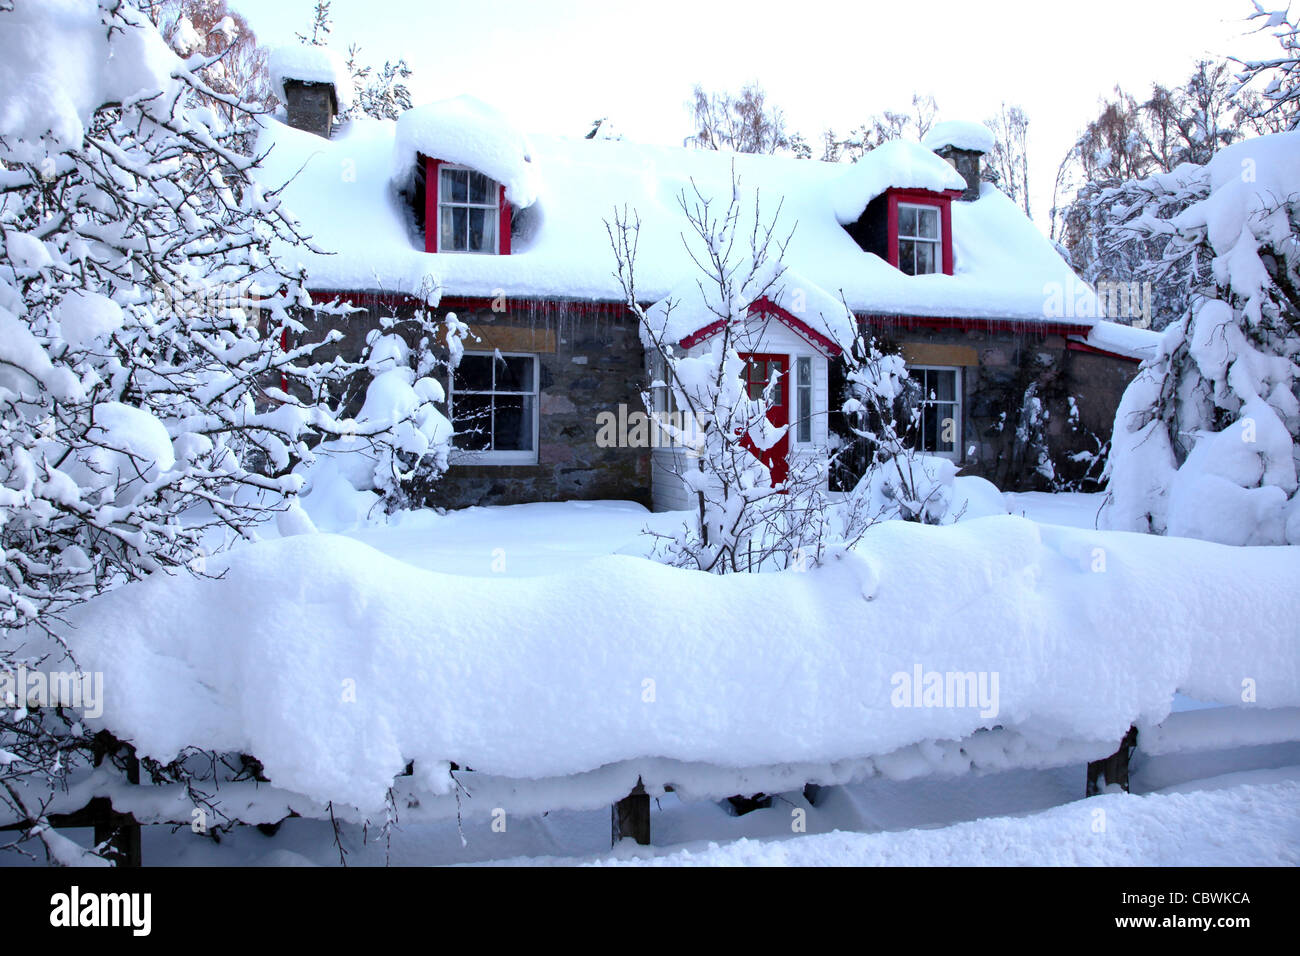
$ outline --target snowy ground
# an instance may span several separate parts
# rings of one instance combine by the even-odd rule
[[[897,780],[878,778],[824,789],[813,806],[799,790],[776,796],[772,806],[738,817],[717,800],[685,801],[670,793],[652,801],[653,847],[609,849],[609,810],[555,811],[539,816],[510,816],[502,833],[484,816],[438,822],[401,822],[387,842],[348,823],[341,828],[349,866],[511,863],[566,864],[602,862],[667,865],[961,864],[1208,865],[1300,865],[1300,743],[1281,743],[1174,754],[1134,756],[1132,793],[1083,800],[1084,766]],[[475,577],[524,577],[571,572],[610,553],[645,554],[644,527],[667,528],[682,517],[652,514],[627,502],[570,502],[404,515],[391,524],[349,530],[345,534],[413,567]],[[246,827],[213,841],[164,826],[146,827],[143,854],[147,865],[338,865],[339,857],[328,821],[290,818],[273,837]],[[1099,495],[1008,495],[1008,509],[1040,522],[1092,528]],[[1183,699],[1175,710],[1196,709],[1198,703]],[[807,829],[795,836],[791,827],[798,818]]]

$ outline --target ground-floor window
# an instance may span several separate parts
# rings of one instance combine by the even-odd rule
[[[499,464],[532,464],[537,462],[538,405],[538,379],[537,356],[502,352],[488,353],[466,352],[453,373],[449,393],[451,419],[456,432],[455,445],[460,451],[472,454],[474,461]]]
[[[909,370],[920,391],[918,398],[917,419],[913,426],[914,448],[919,451],[960,459],[962,396],[961,368],[950,367],[912,366]]]

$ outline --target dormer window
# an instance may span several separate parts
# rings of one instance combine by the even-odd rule
[[[920,276],[936,274],[953,275],[955,262],[953,247],[952,202],[963,194],[957,189],[939,190],[891,188],[872,199],[856,221],[843,227],[864,251],[878,256],[907,276]]]
[[[417,176],[415,195],[417,206],[423,210],[423,226],[426,252],[495,255],[510,255],[511,249],[512,208],[506,200],[504,187],[492,178],[471,168],[428,157],[421,157],[422,175]]]
[[[484,175],[464,167],[442,165],[439,169],[438,227],[440,252],[465,252],[494,254],[498,252],[499,192],[498,184]]]
[[[924,275],[940,272],[942,264],[942,240],[941,211],[939,206],[898,203],[898,215],[897,264],[899,269],[909,275]]]

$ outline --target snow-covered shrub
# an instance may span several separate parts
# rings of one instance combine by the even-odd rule
[[[1112,528],[1199,537],[1231,544],[1300,544],[1300,501],[1297,497],[1297,463],[1300,459],[1300,194],[1300,133],[1284,133],[1235,144],[1195,171],[1155,178],[1148,188],[1176,192],[1186,209],[1168,219],[1142,219],[1132,228],[1169,235],[1173,255],[1197,255],[1210,259],[1214,284],[1200,291],[1188,312],[1167,329],[1157,355],[1143,366],[1119,403],[1107,476],[1109,500],[1102,519]]]
[[[360,368],[346,361],[316,362],[312,354],[335,334],[315,336],[299,317],[312,305],[298,274],[274,259],[273,243],[305,243],[290,217],[252,175],[257,160],[241,152],[253,111],[203,80],[215,57],[197,53],[182,62],[137,7],[119,0],[73,0],[51,3],[0,4],[0,677],[40,665],[75,668],[75,662],[25,657],[23,634],[46,629],[68,607],[127,581],[159,572],[202,570],[209,551],[291,505],[303,479],[294,468],[312,459],[316,443],[360,435],[399,454],[428,454],[445,432],[427,406],[435,394],[425,374],[389,377],[361,423],[340,421],[322,398]],[[48,781],[73,767],[90,746],[86,730],[68,711],[27,708],[17,700],[0,703],[0,801],[36,836],[44,799],[32,782]],[[195,101],[222,101],[234,123]]]

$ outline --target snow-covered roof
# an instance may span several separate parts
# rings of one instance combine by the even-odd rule
[[[1098,349],[1138,360],[1145,360],[1154,356],[1162,338],[1162,333],[1149,329],[1102,320],[1098,320],[1082,340],[1088,345]]]
[[[936,123],[923,138],[922,145],[931,150],[938,150],[946,146],[982,153],[991,153],[995,145],[995,136],[985,125],[974,122],[953,120]]]
[[[723,205],[731,194],[733,165],[743,193],[743,215],[753,222],[755,192],[764,221],[779,211],[783,231],[794,230],[783,263],[811,284],[860,313],[1022,321],[1061,321],[1046,314],[1047,290],[1080,284],[1053,246],[1013,202],[988,183],[977,201],[952,203],[955,275],[907,276],[876,255],[865,252],[840,224],[847,214],[855,217],[872,197],[888,187],[959,189],[965,181],[945,162],[918,144],[898,143],[879,148],[855,165],[555,136],[518,136],[505,121],[490,136],[482,129],[490,115],[467,97],[413,111],[405,121],[352,120],[329,140],[268,120],[259,147],[270,151],[261,176],[268,185],[285,187],[283,199],[318,246],[338,254],[322,255],[299,248],[280,252],[305,266],[312,289],[465,296],[557,299],[622,302],[606,225],[623,208],[640,218],[639,249],[635,269],[638,298],[654,303],[691,281],[696,272],[681,238],[689,229],[677,197],[696,189]],[[393,170],[421,151],[436,158],[484,165],[483,172],[503,179],[518,207],[510,256],[425,252],[409,201],[398,192],[410,176]]]
[[[396,122],[395,181],[402,182],[413,172],[419,154],[470,167],[504,185],[508,202],[518,207],[529,207],[536,199],[532,160],[532,148],[526,136],[516,130],[503,114],[474,97],[464,95],[408,110]]]
[[[340,113],[349,109],[353,106],[354,84],[344,58],[336,52],[320,46],[301,44],[292,44],[273,48],[268,54],[268,68],[272,90],[279,100],[287,105],[284,83],[291,80],[308,83],[332,84]]]
[[[755,272],[734,303],[736,313],[743,313],[763,299],[780,309],[797,323],[801,334],[813,333],[812,343],[826,349],[825,341],[844,351],[850,347],[855,334],[855,326],[843,302],[797,272],[770,260]],[[646,310],[650,328],[646,331],[658,335],[662,332],[665,341],[676,344],[706,330],[727,316],[729,310],[717,299],[717,284],[696,282],[692,278]]]

